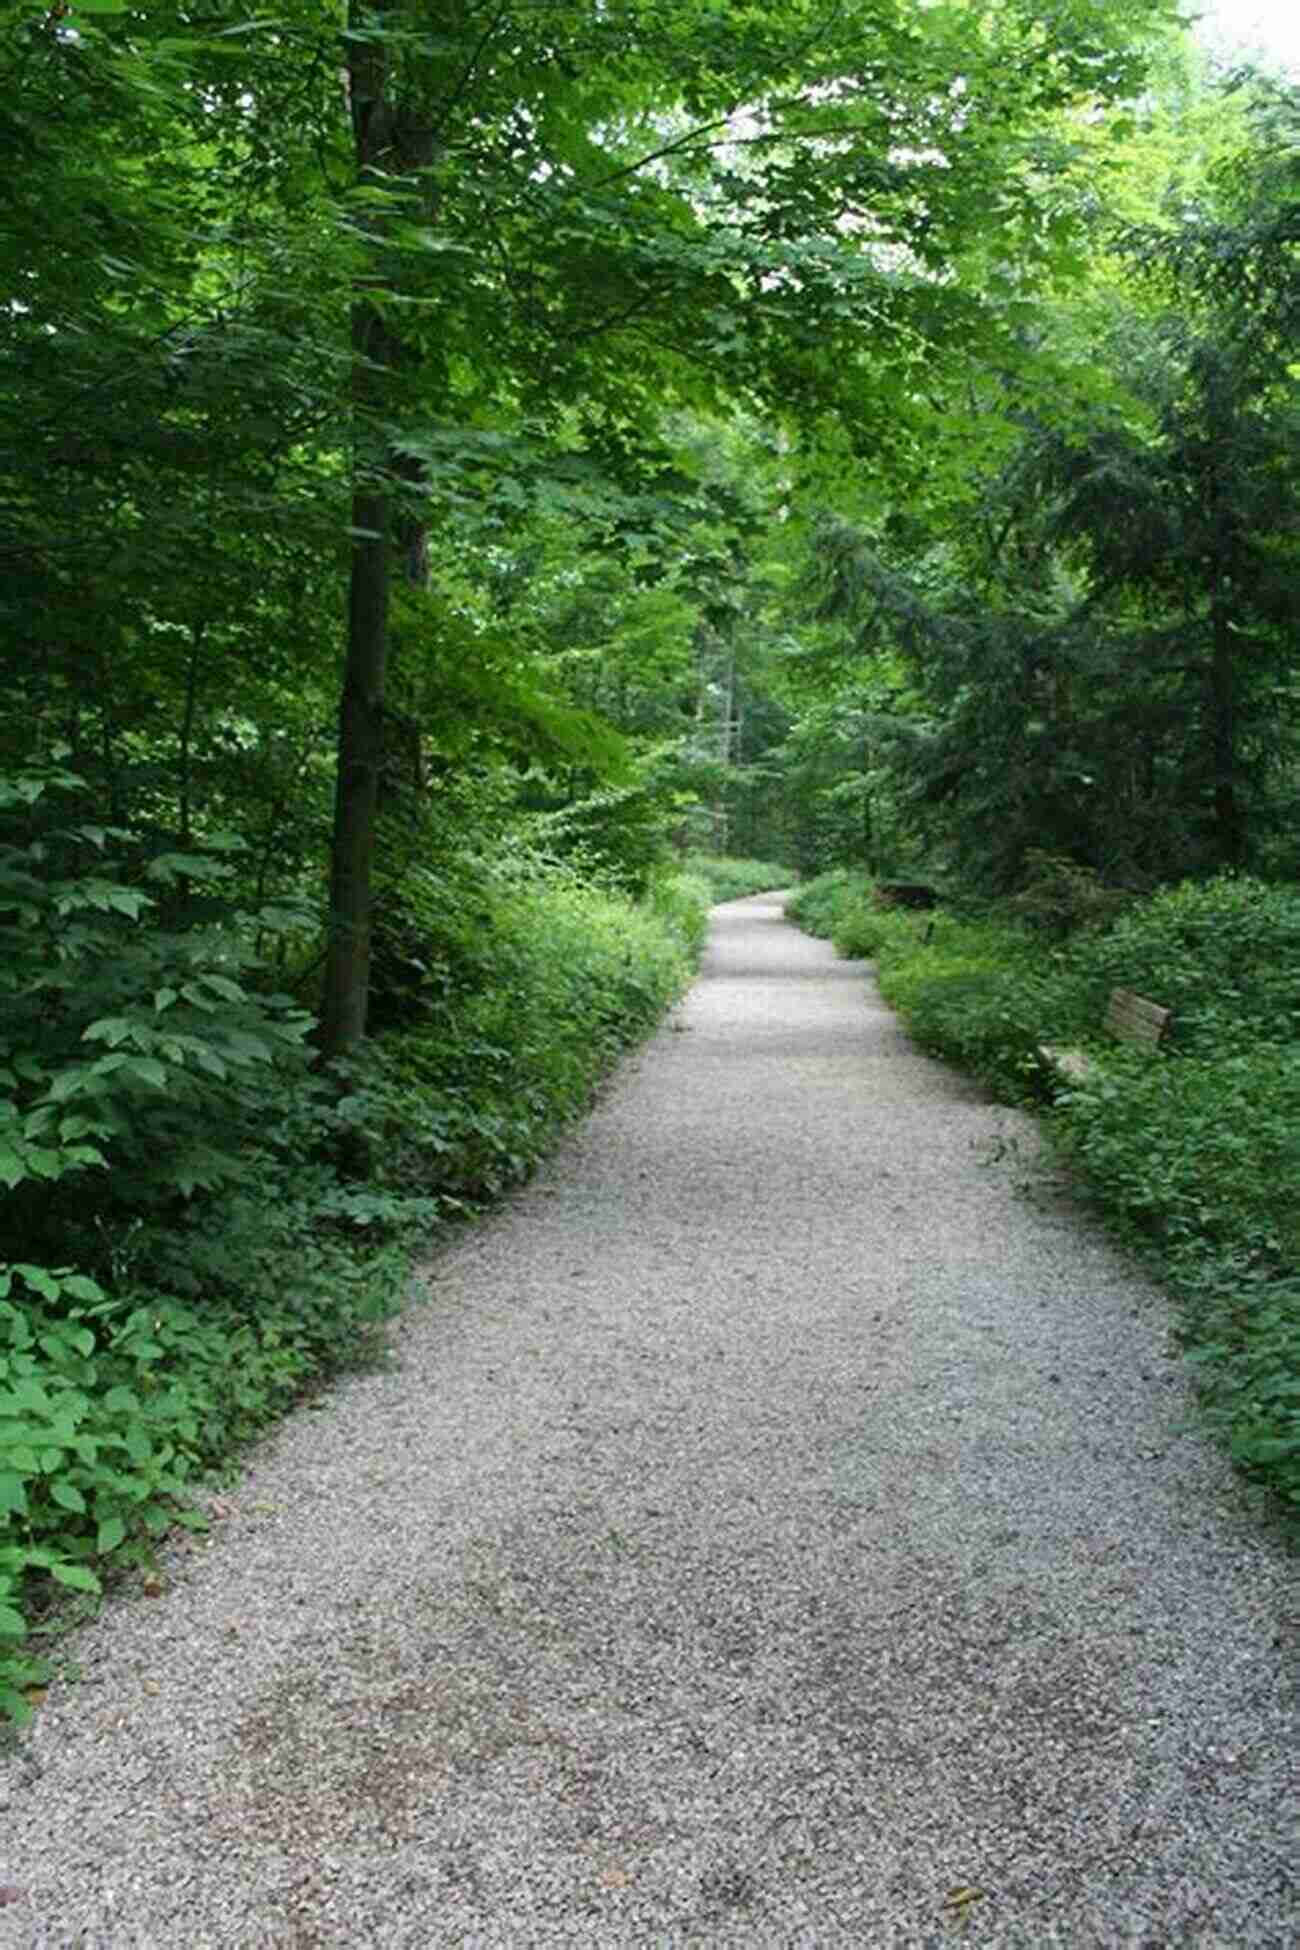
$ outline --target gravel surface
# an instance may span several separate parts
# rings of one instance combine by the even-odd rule
[[[1166,1306],[1058,1193],[1027,1194],[1034,1129],[914,1050],[857,967],[795,932],[771,895],[719,909],[704,978],[559,1157],[505,1210],[424,1268],[426,1299],[394,1328],[392,1366],[339,1387],[322,1413],[301,1412],[259,1450],[206,1545],[171,1551],[163,1595],[120,1598],[73,1646],[84,1681],[55,1689],[17,1753],[0,1758],[0,1945],[929,1945],[1293,1946],[1299,1941],[1293,1644],[1285,1635],[1296,1566],[1244,1518],[1226,1466],[1193,1432]]]

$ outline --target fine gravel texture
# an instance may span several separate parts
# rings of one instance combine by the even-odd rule
[[[16,1752],[0,1756],[0,1945],[601,1945],[1295,1945],[1298,1941],[1294,1649],[1286,1633],[1296,1565],[1248,1516],[1226,1465],[1193,1428],[1168,1307],[1034,1165],[1033,1127],[916,1051],[857,966],[795,932],[772,894],[718,909],[709,961],[687,1001],[533,1185],[425,1267],[421,1300],[393,1329],[391,1365],[338,1386],[322,1412],[300,1412],[259,1449],[206,1544],[170,1547],[161,1595],[121,1595],[70,1647],[85,1677],[55,1688]]]

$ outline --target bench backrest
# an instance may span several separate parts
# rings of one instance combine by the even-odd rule
[[[1135,1043],[1158,1044],[1164,1034],[1172,1012],[1127,989],[1117,988],[1111,994],[1105,1019],[1105,1029],[1119,1040]]]

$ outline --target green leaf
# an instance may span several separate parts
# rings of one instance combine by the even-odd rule
[[[240,985],[225,976],[209,973],[201,978],[207,988],[232,1003],[242,1003],[248,999],[246,992]]]
[[[0,1604],[0,1636],[12,1639],[24,1639],[27,1634],[27,1626],[21,1614],[8,1605]]]
[[[126,1525],[119,1516],[112,1516],[102,1520],[97,1531],[96,1547],[99,1554],[104,1556],[112,1552],[126,1537]]]
[[[102,1301],[106,1297],[103,1290],[96,1281],[84,1275],[75,1273],[65,1277],[63,1283],[64,1291],[76,1298],[94,1302]],[[83,1350],[88,1353],[93,1351],[93,1335],[90,1347]]]
[[[163,1065],[154,1058],[146,1057],[131,1059],[130,1068],[132,1073],[158,1088],[165,1088],[168,1081],[167,1071]]]
[[[24,1478],[11,1471],[0,1472],[0,1512],[7,1512],[17,1515],[26,1515],[28,1510]]]
[[[128,1055],[118,1052],[99,1058],[91,1067],[90,1076],[97,1077],[114,1073],[129,1063],[131,1059]],[[67,1095],[78,1086],[82,1079],[79,1073],[64,1073],[72,1076],[68,1089],[60,1094]],[[52,1088],[51,1095],[56,1094]]]
[[[153,1454],[153,1445],[146,1429],[140,1422],[129,1425],[125,1433],[125,1447],[133,1462],[140,1464],[147,1462]]]
[[[13,1269],[22,1277],[27,1286],[52,1302],[59,1300],[63,1283],[46,1269],[33,1265],[18,1263]]]
[[[77,1514],[85,1514],[87,1509],[85,1498],[75,1486],[67,1482],[59,1481],[53,1484],[50,1492],[53,1501],[63,1508]]]
[[[81,1566],[67,1563],[55,1563],[50,1566],[51,1575],[54,1579],[68,1588],[96,1594],[100,1593],[102,1589],[100,1581],[93,1573]]]
[[[89,1025],[82,1033],[82,1041],[104,1041],[114,1048],[131,1035],[132,1026],[128,1018],[118,1017],[100,1019]]]
[[[124,1056],[101,1058],[88,1073],[80,1068],[65,1069],[53,1078],[47,1094],[49,1102],[53,1104],[64,1101],[85,1086],[87,1074],[94,1075],[103,1065],[119,1065],[127,1060]]]

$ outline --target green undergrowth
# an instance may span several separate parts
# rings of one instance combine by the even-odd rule
[[[713,902],[719,903],[788,886],[795,876],[791,868],[773,862],[696,853],[687,855],[684,865],[690,875],[708,884]]]
[[[875,889],[868,875],[849,869],[833,869],[807,880],[797,887],[786,904],[786,914],[807,932],[823,939],[834,939],[837,924],[852,910],[868,904]],[[839,952],[850,953],[846,947]]]
[[[1051,1142],[1114,1231],[1152,1267],[1182,1304],[1183,1331],[1209,1420],[1239,1466],[1269,1491],[1291,1522],[1300,1519],[1300,892],[1239,876],[1179,885],[1127,903],[1112,919],[1067,932],[1022,901],[978,914],[907,914],[877,906],[867,877],[838,871],[807,883],[788,906],[790,916],[847,954],[873,959],[880,986],[922,1046],[978,1078],[1002,1101],[1040,1110]],[[1117,1044],[1100,1032],[1109,992],[1127,986],[1173,1009],[1170,1032],[1158,1051]],[[1081,1045],[1095,1061],[1086,1082],[1060,1092],[1035,1052],[1044,1041]]]
[[[276,985],[277,944],[303,942],[311,918],[289,910],[247,912],[225,894],[232,868],[222,843],[169,857],[78,815],[75,778],[39,776],[0,782],[0,1675],[0,1714],[20,1720],[49,1667],[41,1643],[119,1571],[148,1561],[155,1539],[176,1522],[196,1524],[195,1489],[265,1425],[341,1370],[377,1358],[383,1321],[400,1306],[414,1249],[526,1176],[566,1123],[582,1112],[621,1051],[649,1031],[687,983],[704,937],[712,890],[700,879],[658,871],[639,901],[526,849],[411,870],[380,913],[374,967],[382,1031],[351,1061],[323,1071],[309,1045],[310,1013]]]

